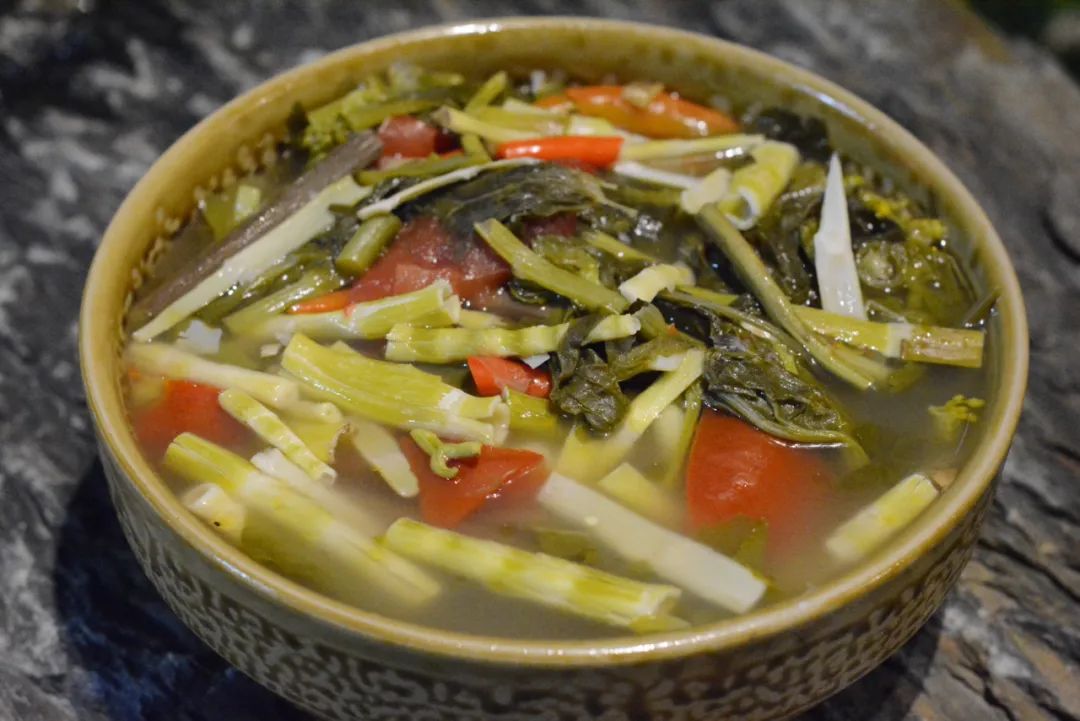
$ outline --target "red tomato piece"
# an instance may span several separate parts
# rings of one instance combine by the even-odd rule
[[[526,502],[533,497],[546,480],[549,473],[544,457],[531,451],[484,446],[477,458],[451,462],[459,471],[454,479],[444,479],[430,470],[429,457],[409,437],[401,437],[399,444],[419,482],[420,515],[425,522],[442,527],[453,528],[489,502],[511,503]]]
[[[550,375],[546,371],[531,368],[522,362],[505,358],[490,356],[471,356],[466,360],[478,392],[483,396],[499,395],[506,388],[538,397],[546,398],[550,395],[551,385]]]
[[[137,437],[145,452],[154,460],[159,459],[176,436],[184,432],[191,432],[205,439],[227,447],[233,447],[245,441],[248,435],[247,429],[221,408],[217,398],[221,389],[212,386],[179,380],[167,380],[165,384],[162,398],[152,405],[135,413],[133,419],[133,426]]]
[[[423,158],[435,152],[439,131],[423,121],[408,115],[389,117],[379,128],[378,136],[383,146],[382,157]]]
[[[755,520],[764,520],[768,525],[770,552],[782,552],[806,541],[817,528],[828,506],[831,490],[828,470],[818,455],[812,451],[787,445],[739,419],[707,410],[701,417],[692,446],[686,472],[686,493],[689,521],[692,529],[698,530],[742,516]]]

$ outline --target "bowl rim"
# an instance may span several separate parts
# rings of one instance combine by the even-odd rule
[[[894,578],[945,538],[970,512],[990,486],[1005,457],[1018,422],[1027,381],[1028,343],[1026,315],[1017,277],[1004,246],[981,207],[951,171],[913,135],[861,98],[812,72],[746,46],[678,28],[610,19],[553,16],[480,19],[429,26],[360,42],[274,76],[224,105],[184,134],[156,162],[128,194],[106,230],[86,278],[79,320],[79,355],[88,404],[102,444],[134,488],[171,532],[215,569],[263,600],[352,635],[425,654],[499,664],[566,668],[656,661],[728,649],[805,625],[851,603]],[[127,279],[130,268],[117,268],[129,214],[149,199],[149,186],[181,164],[198,136],[208,132],[218,118],[259,103],[259,98],[288,89],[319,68],[332,67],[396,45],[421,43],[447,36],[522,31],[626,32],[653,42],[688,44],[700,53],[735,58],[766,73],[782,75],[790,83],[856,119],[920,165],[923,182],[930,177],[957,217],[962,218],[989,276],[1001,290],[998,308],[1002,359],[992,413],[983,418],[984,434],[950,488],[900,536],[859,564],[809,593],[746,614],[676,632],[644,636],[565,640],[523,640],[451,632],[366,611],[319,594],[268,569],[230,545],[187,511],[143,458],[131,434],[117,384],[102,353],[101,334],[111,334],[117,320],[100,312],[105,288]]]

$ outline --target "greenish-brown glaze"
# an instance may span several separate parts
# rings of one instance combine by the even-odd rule
[[[929,151],[878,111],[819,78],[756,52],[694,34],[618,22],[557,18],[500,20],[428,29],[357,45],[270,80],[211,116],[176,143],[133,190],[110,225],[90,271],[82,307],[80,347],[83,373],[115,504],[130,542],[152,581],[179,616],[224,657],[271,689],[327,718],[423,718],[526,719],[545,713],[560,719],[587,719],[610,707],[661,718],[771,719],[790,715],[840,689],[876,665],[910,637],[939,605],[969,556],[1020,411],[1027,371],[1027,335],[1019,287],[1000,241],[974,200]],[[871,162],[910,190],[919,192],[969,240],[977,282],[1002,288],[989,351],[995,390],[973,456],[941,499],[888,547],[813,593],[734,619],[671,634],[587,642],[524,642],[440,632],[358,610],[312,593],[248,559],[188,515],[140,455],[125,418],[119,384],[120,327],[127,301],[157,247],[191,211],[198,191],[258,164],[296,102],[309,106],[331,99],[359,77],[399,60],[481,75],[502,68],[561,67],[589,80],[606,74],[652,78],[701,98],[720,93],[738,102],[753,99],[824,117],[836,145],[860,160]]]

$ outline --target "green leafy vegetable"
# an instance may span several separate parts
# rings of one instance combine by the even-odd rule
[[[928,410],[932,418],[939,437],[945,442],[954,444],[960,439],[963,432],[968,426],[977,422],[982,409],[985,405],[985,401],[979,398],[970,398],[957,394],[940,406],[930,406]]]

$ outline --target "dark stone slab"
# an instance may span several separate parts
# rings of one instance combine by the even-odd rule
[[[821,720],[1080,719],[1080,372],[1075,359],[1080,337],[1080,91],[1047,55],[1024,43],[1004,41],[950,1],[729,0],[718,2],[511,0],[297,4],[238,2],[24,0],[0,18],[0,718],[33,721],[169,719],[248,721],[304,717],[229,668],[191,635],[155,596],[124,543],[108,503],[77,372],[75,322],[81,284],[98,237],[127,190],[171,140],[230,97],[284,68],[361,39],[437,21],[496,15],[577,12],[678,25],[746,43],[822,73],[876,103],[939,153],[981,200],[1009,246],[1027,295],[1032,328],[1032,376],[1025,416],[984,534],[970,566],[943,609],[905,648],[872,674],[805,716]]]

